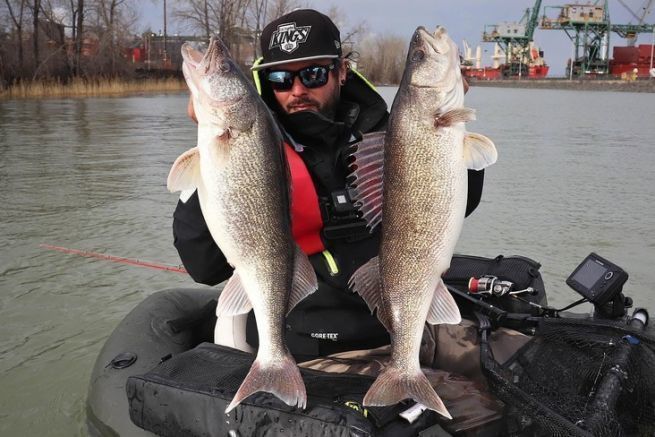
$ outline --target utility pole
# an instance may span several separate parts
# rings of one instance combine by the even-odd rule
[[[653,68],[653,64],[654,66],[653,60],[655,48],[655,25],[653,28],[651,50],[650,64],[649,73],[651,77],[651,79],[655,79],[655,71]]]
[[[163,18],[164,22],[163,29],[163,59],[165,65],[167,61],[167,0],[163,0]]]
[[[576,58],[576,46],[574,46],[572,50],[572,57],[570,58],[569,67],[569,80],[572,80],[573,76],[573,67],[574,61]]]

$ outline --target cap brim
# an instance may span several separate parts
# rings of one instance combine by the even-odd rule
[[[317,55],[313,56],[294,59],[284,60],[254,65],[251,68],[252,71],[255,71],[263,69],[274,66],[291,63],[311,60],[322,59],[335,59],[340,57],[337,55]]]

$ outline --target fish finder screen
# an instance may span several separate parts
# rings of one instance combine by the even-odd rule
[[[596,282],[606,273],[606,269],[594,261],[590,259],[576,272],[576,274],[571,278],[576,281],[588,289],[591,289]]]

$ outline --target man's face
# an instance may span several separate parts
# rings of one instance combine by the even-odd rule
[[[288,114],[301,111],[312,111],[321,113],[329,118],[333,118],[340,94],[340,83],[346,78],[346,70],[345,63],[341,62],[340,66],[328,72],[329,78],[325,85],[315,88],[307,88],[297,75],[293,78],[293,83],[290,89],[286,90],[274,90],[274,94],[281,108]],[[319,59],[306,61],[292,62],[273,67],[270,71],[282,71],[296,72],[305,68],[318,65],[328,67],[335,62],[331,59]]]

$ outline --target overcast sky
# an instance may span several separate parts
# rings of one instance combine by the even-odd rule
[[[494,24],[505,21],[519,21],[526,9],[534,6],[535,0],[305,0],[304,3],[324,12],[334,4],[339,7],[347,21],[346,27],[365,21],[370,32],[380,34],[393,34],[409,39],[416,27],[422,25],[428,28],[434,28],[437,24],[444,25],[462,51],[462,41],[466,40],[473,48],[481,44],[484,51],[484,65],[490,65],[493,43],[481,43],[481,36],[485,25]],[[568,58],[572,56],[573,44],[563,31],[537,29],[534,38],[536,43],[545,53],[546,62],[551,66],[550,76],[561,76],[565,74],[565,65]],[[162,0],[141,2],[143,28],[150,26],[154,32],[163,28]],[[610,21],[615,24],[635,23],[636,19],[632,15],[618,0],[610,0]],[[622,0],[633,11],[640,15],[648,0]],[[541,16],[544,6],[554,6],[577,2],[574,0],[542,0]],[[624,40],[614,33],[610,37],[611,46],[625,44]],[[638,43],[651,44],[653,34],[641,34]],[[645,21],[650,24],[655,23],[655,11],[651,11]],[[549,9],[549,17],[557,13],[555,9]],[[169,33],[175,33],[174,25],[169,25]],[[576,3],[591,3],[591,0],[580,0]]]

